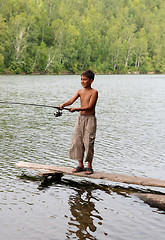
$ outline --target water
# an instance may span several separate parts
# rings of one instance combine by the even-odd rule
[[[78,163],[68,158],[68,152],[76,118],[79,114],[63,111],[63,116],[58,118],[54,117],[52,108],[46,108],[18,105],[10,105],[0,104],[0,159],[0,225],[1,239],[9,240],[14,239],[28,240],[33,239],[37,240],[86,239],[94,239],[101,240],[105,239],[122,240],[142,239],[163,240],[165,235],[165,213],[159,209],[150,207],[133,194],[137,192],[147,192],[158,191],[165,194],[164,188],[151,188],[129,185],[101,180],[91,180],[70,176],[64,176],[61,182],[51,183],[46,186],[41,184],[41,180],[33,170],[23,170],[15,167],[15,163],[21,161],[60,165],[75,167]],[[102,76],[97,75],[93,87],[99,90],[99,100],[97,106],[98,129],[95,145],[95,156],[93,165],[95,170],[133,175],[138,176],[164,179],[165,167],[164,163],[165,153],[164,141],[165,137],[165,100],[165,75],[160,75],[122,76],[118,75]],[[0,75],[0,101],[24,102],[57,106],[70,98],[80,86],[80,76],[4,76]],[[79,101],[74,105],[79,107]]]

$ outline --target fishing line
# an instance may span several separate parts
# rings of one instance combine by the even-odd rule
[[[39,104],[27,103],[22,103],[14,102],[0,101],[1,104],[7,104],[22,105],[33,106],[42,107],[53,108],[58,109],[58,111],[54,113],[55,117],[63,116],[62,115],[62,110],[65,109],[63,110],[68,110],[69,112],[70,108],[64,108],[60,109],[60,108],[56,106],[46,105]]]

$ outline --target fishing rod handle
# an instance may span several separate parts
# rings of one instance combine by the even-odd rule
[[[59,110],[66,110],[70,111],[71,108],[62,107],[64,108],[62,108],[58,107]]]

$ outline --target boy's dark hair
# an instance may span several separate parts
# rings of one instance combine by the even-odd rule
[[[89,70],[86,71],[81,74],[81,76],[85,76],[89,78],[91,81],[91,79],[94,80],[95,74],[94,75],[93,71]]]

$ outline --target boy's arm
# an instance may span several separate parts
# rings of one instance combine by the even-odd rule
[[[94,109],[98,98],[98,92],[99,91],[95,90],[91,97],[91,98],[88,105],[84,107],[76,108],[72,108],[71,107],[70,112],[81,111],[89,111],[93,109],[93,107]]]
[[[78,98],[80,96],[79,93],[79,89],[74,96],[69,100],[64,103],[59,105],[60,109],[64,108],[66,106],[72,105]]]

